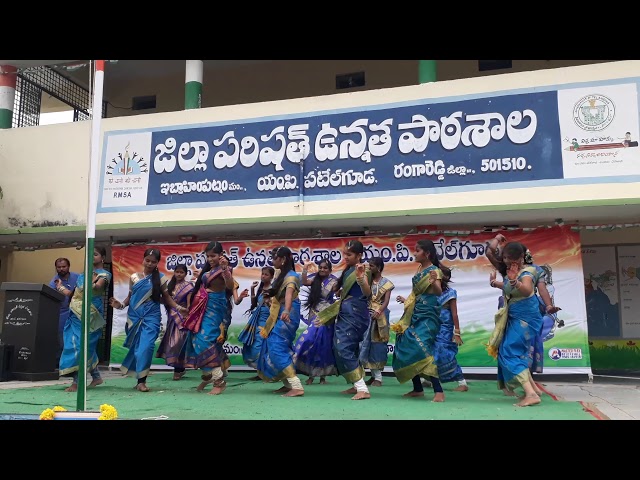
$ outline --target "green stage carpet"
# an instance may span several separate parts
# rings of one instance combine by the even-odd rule
[[[504,396],[492,380],[469,380],[469,392],[452,392],[457,384],[445,384],[446,401],[442,403],[431,403],[432,391],[425,388],[425,398],[403,398],[402,394],[411,390],[411,383],[400,385],[394,377],[384,377],[383,387],[371,387],[372,399],[362,401],[354,401],[339,392],[349,387],[341,377],[329,377],[327,385],[314,384],[305,388],[305,397],[285,398],[271,392],[282,384],[268,384],[248,380],[255,373],[231,372],[227,378],[228,388],[222,395],[214,396],[195,391],[200,382],[199,373],[190,370],[182,380],[173,382],[171,373],[157,372],[149,377],[147,384],[152,390],[146,394],[133,389],[135,378],[113,377],[105,378],[105,384],[87,392],[87,410],[98,410],[101,404],[111,404],[117,409],[120,419],[141,419],[159,417],[174,420],[220,419],[225,420],[280,420],[284,419],[309,420],[552,420],[595,420],[594,416],[587,412],[579,402],[557,401],[545,394],[540,405],[523,408],[513,407],[514,399]],[[67,384],[27,388],[0,389],[0,418],[18,418],[22,415],[39,414],[45,409],[59,405],[75,411],[76,394],[63,392]]]

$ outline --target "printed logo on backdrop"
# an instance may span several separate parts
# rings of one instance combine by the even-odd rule
[[[562,360],[571,360],[582,359],[582,348],[562,348],[554,347],[550,348],[548,354],[551,359],[555,361]]]
[[[560,129],[562,141],[562,155],[564,178],[621,176],[640,175],[640,165],[638,148],[640,132],[638,110],[637,83],[601,86],[596,91],[594,87],[558,90],[558,105]]]
[[[103,176],[102,207],[146,206],[149,176],[151,141],[151,132],[135,134],[109,136],[103,163],[104,167]]]
[[[599,131],[604,129],[611,124],[615,117],[615,104],[609,97],[597,94],[592,94],[583,97],[576,103],[573,111],[574,121],[578,127],[586,131]]]

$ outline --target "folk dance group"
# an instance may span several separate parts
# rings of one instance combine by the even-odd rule
[[[417,241],[414,258],[418,265],[409,295],[395,297],[405,307],[400,321],[390,324],[388,305],[395,285],[383,274],[384,262],[376,257],[363,264],[364,245],[359,241],[351,239],[344,248],[345,271],[335,276],[329,260],[305,263],[301,274],[296,272],[291,250],[284,245],[271,251],[273,267],[263,267],[259,281],[252,283],[249,318],[239,337],[244,362],[258,372],[255,380],[283,383],[276,392],[285,397],[303,396],[305,390],[298,374],[308,376],[305,384],[310,385],[316,377],[324,384],[327,376],[341,375],[352,387],[344,391],[354,400],[370,399],[370,387],[382,387],[382,371],[387,363],[387,346],[391,330],[397,334],[391,366],[399,383],[413,382],[413,389],[404,396],[424,397],[423,384],[433,387],[435,403],[444,401],[443,382],[458,382],[457,391],[467,391],[468,387],[455,357],[462,342],[457,311],[457,292],[451,285],[451,270],[439,262],[433,241]],[[221,242],[210,242],[205,249],[207,261],[194,284],[186,280],[187,266],[177,265],[170,280],[157,269],[161,256],[159,249],[149,248],[144,253],[141,272],[130,275],[129,295],[123,300],[112,298],[108,301],[115,310],[128,308],[124,346],[129,349],[121,367],[123,372],[137,377],[136,390],[148,393],[147,380],[154,354],[154,346],[161,330],[161,303],[168,309],[167,327],[156,354],[174,368],[173,380],[180,380],[187,369],[200,369],[202,381],[197,388],[200,392],[211,384],[210,394],[217,395],[225,391],[229,359],[223,348],[231,321],[232,308],[249,295],[248,289],[240,292]],[[492,275],[490,284],[503,290],[494,330],[486,348],[498,361],[498,384],[506,395],[514,395],[517,388],[525,390],[517,406],[540,404],[540,392],[532,378],[531,371],[540,371],[543,315],[552,315],[559,309],[554,306],[545,285],[545,271],[533,264],[526,246],[498,235],[488,244],[487,257],[504,279],[499,281]],[[104,321],[102,297],[112,276],[102,267],[106,251],[97,247],[94,254],[93,303],[89,325],[88,369],[93,379],[91,387],[101,384],[96,347]],[[60,362],[60,374],[73,376],[73,383],[66,391],[77,391],[80,324],[84,278],[81,274],[73,292],[61,292],[71,296],[71,313],[64,329],[64,347]],[[308,313],[306,320],[301,318],[300,286],[310,287],[304,305]],[[302,319],[307,325],[303,333],[295,339]],[[365,369],[369,369],[372,376],[365,382]]]

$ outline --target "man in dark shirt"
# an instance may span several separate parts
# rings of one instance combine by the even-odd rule
[[[63,330],[70,312],[69,307],[69,303],[77,282],[79,274],[70,271],[70,261],[66,258],[58,258],[55,262],[56,274],[49,283],[50,287],[59,291],[59,287],[64,287],[68,293],[62,301],[60,305],[60,312],[58,330],[58,337],[59,347],[57,355],[57,359],[59,360],[63,347]]]

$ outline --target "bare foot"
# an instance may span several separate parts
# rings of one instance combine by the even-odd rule
[[[319,383],[320,384],[327,384],[326,378],[325,377],[321,377]]]
[[[218,395],[222,393],[227,387],[227,383],[223,379],[223,381],[216,384],[214,384],[214,386],[210,392],[207,394],[212,395]]]
[[[340,392],[340,393],[345,394],[355,394],[357,393],[357,389],[354,387],[352,387],[348,389]]]
[[[73,383],[63,391],[68,392],[76,392],[77,390],[77,384]]]
[[[92,387],[96,387],[99,385],[103,384],[104,382],[102,378],[98,378],[96,379],[92,379],[91,383],[87,386]]]
[[[382,386],[382,382],[378,380],[374,380],[370,385],[376,387],[380,387]]]
[[[432,402],[436,402],[437,403],[446,401],[445,400],[445,396],[443,392],[437,392],[439,393],[435,393],[434,398],[433,396]]]
[[[351,400],[355,400],[370,399],[371,397],[370,393],[368,392],[358,391],[351,399]]]
[[[283,386],[278,389],[274,391],[273,392],[273,393],[280,394],[286,393],[293,389],[290,388],[290,387]]]
[[[304,394],[304,390],[300,389],[290,389],[288,392],[280,396],[285,397],[294,397],[303,396]]]
[[[459,386],[453,389],[453,391],[457,391],[462,392],[468,391],[469,389],[467,385],[459,385]]]
[[[173,380],[175,381],[179,381],[185,374],[187,372],[183,371],[181,372],[174,372],[173,376]]]
[[[518,398],[519,401],[521,401],[525,399],[526,397],[526,395],[519,395]],[[540,402],[542,399],[543,398],[540,398]]]
[[[423,392],[413,391],[413,390],[403,395],[403,397],[422,397],[424,396],[424,392],[422,391]]]
[[[502,389],[504,393],[505,396],[515,397],[518,395],[513,391],[509,390],[505,388],[506,389]]]
[[[314,378],[315,377],[309,377],[304,384],[309,385],[313,384]]]
[[[536,394],[537,395],[527,395],[523,398],[518,403],[513,405],[520,407],[523,407],[535,405],[541,403],[541,401],[540,397]]]
[[[139,383],[134,388],[141,392],[149,392],[150,390],[150,388],[145,385],[147,384],[143,383]]]
[[[203,381],[198,385],[197,390],[198,391],[203,391],[205,387],[213,382],[213,377],[212,375],[208,376],[209,377],[203,375],[201,377]]]

